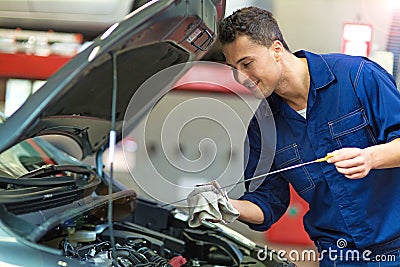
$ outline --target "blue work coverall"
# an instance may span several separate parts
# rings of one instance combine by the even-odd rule
[[[268,171],[263,165],[268,157],[273,157],[271,171],[323,157],[328,153],[341,148],[350,147],[362,148],[389,142],[400,137],[400,94],[396,87],[393,77],[377,64],[364,57],[356,57],[340,54],[316,54],[305,51],[298,51],[294,55],[307,58],[310,76],[310,87],[307,106],[306,119],[291,108],[280,97],[274,93],[261,104],[249,125],[247,138],[245,144],[245,179]],[[337,171],[334,165],[325,162],[305,166],[267,177],[254,192],[246,191],[241,199],[248,200],[258,205],[264,213],[264,222],[259,225],[249,224],[250,228],[261,231],[266,230],[283,215],[287,208],[290,200],[288,182],[309,205],[309,210],[304,218],[304,226],[310,237],[321,251],[330,247],[337,247],[337,240],[345,240],[348,248],[354,248],[361,251],[371,250],[375,255],[398,250],[400,246],[400,168],[373,170],[363,179],[349,179]],[[276,147],[275,154],[263,155],[262,143],[271,144],[270,138],[276,134]],[[276,129],[263,129],[263,121],[269,120],[272,114]]]

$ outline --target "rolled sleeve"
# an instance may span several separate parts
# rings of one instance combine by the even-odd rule
[[[359,67],[365,70],[357,72],[359,74],[355,80],[356,94],[364,107],[371,126],[379,143],[384,143],[389,142],[400,137],[400,93],[396,86],[395,82],[392,76],[381,67],[372,61],[367,60]]]

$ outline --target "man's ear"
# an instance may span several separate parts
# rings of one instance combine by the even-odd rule
[[[273,50],[273,52],[275,59],[279,59],[281,57],[283,50],[284,52],[284,47],[281,41],[277,40],[273,41],[273,42],[271,46]]]
[[[284,49],[284,47],[281,41],[278,40],[274,40],[272,44],[274,51],[278,52],[282,52]]]

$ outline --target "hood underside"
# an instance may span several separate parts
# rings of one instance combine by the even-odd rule
[[[22,107],[18,110],[0,126],[0,152],[25,139],[40,135],[65,135],[76,141],[82,151],[81,158],[93,154],[108,143],[108,135],[111,129],[111,122],[114,117],[117,138],[121,139],[122,127],[134,127],[146,111],[160,96],[160,88],[146,92],[142,102],[134,107],[135,117],[129,119],[129,125],[124,125],[124,117],[127,106],[141,84],[159,71],[174,65],[200,59],[214,42],[216,23],[223,15],[222,0],[197,1],[160,0],[162,1],[151,1],[132,13],[121,22],[113,26],[69,62],[47,81],[45,85],[29,98]],[[184,73],[184,67],[181,71],[165,82],[165,86],[172,83]],[[115,96],[115,112],[112,108],[113,92]]]

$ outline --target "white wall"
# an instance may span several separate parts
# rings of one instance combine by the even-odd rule
[[[373,25],[373,43],[371,47],[371,52],[379,50],[385,50],[393,10],[395,5],[399,6],[400,0],[296,0],[227,0],[226,12],[227,16],[237,9],[245,6],[254,5],[271,10],[278,22],[286,40],[292,51],[304,49],[319,53],[340,52],[343,23],[348,22],[352,22],[367,23]]]
[[[341,40],[343,23],[348,22],[354,22],[367,23],[373,25],[373,43],[370,51],[385,50],[389,30],[393,7],[392,2],[395,0],[300,0],[273,0],[273,12],[278,22],[286,40],[291,50],[294,51],[301,49],[305,49],[319,53],[336,52],[340,52],[341,48]]]

